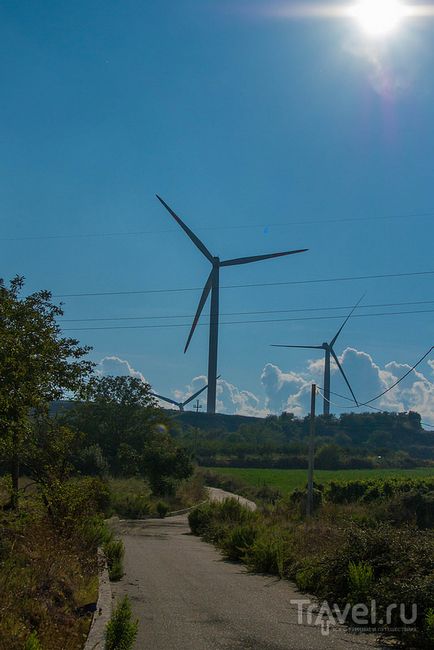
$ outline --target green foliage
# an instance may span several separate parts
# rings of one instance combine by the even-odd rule
[[[175,493],[177,481],[190,477],[193,472],[193,468],[190,457],[185,450],[177,446],[171,437],[163,431],[156,430],[148,439],[144,447],[141,459],[141,466],[144,477],[148,479],[154,494],[161,495],[170,495]]]
[[[320,469],[327,469],[331,470],[340,467],[341,463],[341,456],[342,456],[340,448],[335,444],[327,444],[320,447],[315,456],[315,466]]]
[[[422,483],[432,484],[434,480],[434,468],[398,469],[315,470],[315,480],[318,485],[324,485],[326,492],[333,482],[338,484],[340,491],[344,484],[352,483],[349,489],[353,492],[356,483],[360,483],[360,491],[352,496],[347,497],[344,492],[340,500],[334,497],[328,499],[335,503],[352,503],[359,500],[366,490],[366,481],[377,483],[379,481],[385,484],[383,495],[387,496],[388,484],[392,485],[397,481],[408,482],[410,492],[414,480],[418,484]],[[251,494],[265,484],[273,488],[277,488],[285,495],[290,494],[295,488],[304,488],[306,484],[306,470],[292,469],[280,469],[236,468],[217,467],[212,472],[206,469],[207,485],[215,485],[208,480],[208,476],[218,474],[224,481],[233,482],[235,489],[225,488],[223,484],[216,486],[248,497],[238,489],[239,484],[254,490]]]
[[[188,516],[188,520],[191,531],[194,535],[201,536],[205,534],[210,527],[212,523],[213,515],[213,506],[208,503],[202,505],[191,510]]]
[[[252,547],[258,534],[258,527],[252,524],[242,524],[229,529],[226,535],[221,542],[221,548],[225,557],[230,560],[235,561],[244,560],[246,553]]]
[[[27,639],[24,646],[24,650],[43,650],[42,646],[39,641],[36,632],[34,632],[30,634],[30,635]]]
[[[63,314],[62,309],[51,302],[51,294],[47,291],[40,291],[22,298],[21,293],[24,286],[23,278],[15,277],[8,287],[0,279],[0,375],[2,379],[0,394],[0,437],[3,460],[10,463],[13,486],[11,500],[12,506],[17,507],[19,468],[23,454],[32,439],[31,422],[32,414],[47,414],[51,401],[61,398],[65,391],[80,392],[92,370],[92,363],[83,359],[90,349],[80,346],[76,339],[62,337],[58,320]]]
[[[356,563],[350,560],[348,567],[349,597],[353,604],[368,602],[371,594],[374,580],[374,574],[372,566],[369,563],[361,562]]]
[[[141,494],[127,494],[125,495],[117,495],[113,497],[112,506],[115,513],[122,517],[129,519],[140,519],[150,514],[150,505],[149,498]]]
[[[166,503],[162,501],[158,501],[156,505],[156,511],[157,513],[160,518],[164,518],[166,516],[170,509],[167,503]]]
[[[109,622],[106,629],[105,642],[105,650],[132,650],[137,634],[138,626],[138,622],[132,620],[132,615],[131,606],[128,597],[126,596],[118,602]]]
[[[433,608],[429,608],[426,613],[425,620],[425,624],[426,634],[429,642],[434,643],[434,610]]]
[[[103,551],[106,557],[110,580],[117,581],[121,579],[123,575],[123,559],[125,550],[122,540],[116,540],[112,539],[103,544]]]
[[[40,491],[50,517],[54,524],[63,528],[71,528],[76,526],[77,522],[98,513],[102,513],[108,510],[110,502],[110,494],[108,484],[100,479],[89,477],[64,482],[54,481],[49,485],[40,487]]]
[[[182,431],[174,433],[195,456],[198,463],[204,467],[294,469],[307,469],[307,438],[309,430],[309,418],[295,418],[291,413],[263,418],[252,418],[224,415],[193,414],[186,412],[176,416],[177,425],[182,427]],[[422,429],[419,415],[415,413],[377,413],[344,414],[340,417],[320,416],[316,417],[317,449],[316,467],[334,470],[344,469],[407,468],[433,466],[434,454],[434,439],[430,433]]]
[[[291,559],[290,544],[289,538],[282,531],[276,530],[263,530],[261,534],[257,536],[253,544],[247,550],[245,554],[245,560],[250,569],[262,573],[268,573],[284,577]]]
[[[192,476],[193,468],[190,456],[168,432],[168,420],[162,409],[157,407],[148,384],[133,377],[104,377],[92,380],[88,392],[88,400],[77,404],[62,414],[62,421],[76,431],[83,432],[87,452],[78,454],[75,465],[79,469],[86,468],[102,476],[108,469],[114,477],[141,477],[148,480],[155,495],[173,496],[181,480]]]
[[[310,559],[306,562],[302,564],[304,565],[295,572],[295,580],[298,588],[302,591],[310,593],[314,593],[317,587],[322,569],[321,565],[319,563],[315,563]]]

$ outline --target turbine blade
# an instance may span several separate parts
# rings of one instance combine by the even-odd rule
[[[212,285],[212,278],[213,270],[212,270],[207,280],[202,293],[195,316],[193,322],[186,344],[184,349],[184,353],[186,352],[189,346],[192,337],[199,319],[202,311],[207,299],[211,289]]]
[[[180,403],[170,398],[164,397],[160,395],[153,393],[151,393],[152,396],[168,403],[175,405],[179,407],[180,405]]]
[[[208,386],[207,384],[191,396],[185,401],[183,402],[183,406],[187,405],[189,403],[197,397],[208,388]]]
[[[295,250],[276,253],[261,255],[238,258],[227,260],[220,263],[220,266],[228,266],[245,264],[253,262],[285,256],[305,252],[309,249],[298,249],[300,250]]]
[[[358,401],[354,393],[347,377],[339,361],[337,356],[332,348],[330,348],[331,355],[332,355],[344,379],[347,385],[356,404],[358,407]]]
[[[288,348],[310,349],[323,349],[323,346],[300,345],[289,345],[271,344],[271,347]]]
[[[168,205],[159,195],[156,195],[157,198],[166,209],[177,222],[184,231],[197,247],[209,261],[213,263],[214,258],[210,252],[203,243],[191,230],[180,218]]]
[[[356,304],[352,309],[342,324],[335,336],[330,343],[330,347],[334,347],[333,346],[349,319],[364,297],[365,295],[364,293]]]

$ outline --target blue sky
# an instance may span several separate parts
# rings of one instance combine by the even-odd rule
[[[289,19],[266,11],[271,3],[185,0],[150,2],[2,2],[0,6],[0,48],[1,54],[0,157],[1,273],[7,279],[18,273],[27,276],[27,289],[50,288],[54,294],[201,287],[208,274],[208,264],[154,198],[158,191],[203,239],[210,250],[224,258],[302,247],[310,248],[307,254],[222,271],[221,284],[268,283],[311,279],[434,270],[432,247],[434,215],[434,134],[433,19],[408,22],[395,35],[372,41],[350,19]],[[340,323],[336,319],[221,326],[219,368],[229,385],[258,396],[261,410],[270,398],[261,376],[267,364],[309,380],[311,354],[270,349],[269,343],[319,343],[333,336]],[[200,326],[187,355],[182,353],[188,327],[78,331],[74,334],[93,347],[93,359],[117,356],[146,377],[160,392],[185,391],[195,377],[207,373],[207,326]],[[366,291],[365,304],[434,300],[432,275],[410,277],[221,290],[221,313],[351,305]],[[383,372],[389,362],[413,362],[433,344],[433,313],[352,319],[336,348],[340,355],[349,346],[370,355]],[[132,322],[136,324],[189,323],[201,291],[65,299],[65,319],[179,315],[187,318]],[[363,309],[360,313],[434,308],[434,303],[416,307]],[[109,326],[115,322],[68,323],[68,327]],[[238,317],[244,319],[290,318],[291,314]],[[434,411],[431,385],[425,415]],[[146,231],[141,235],[82,236]],[[421,370],[432,381],[432,370],[426,363]],[[344,316],[346,310],[323,313]]]

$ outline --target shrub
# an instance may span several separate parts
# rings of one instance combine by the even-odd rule
[[[217,519],[222,522],[228,522],[235,523],[233,522],[243,523],[249,520],[252,516],[252,512],[241,504],[238,500],[229,498],[215,505],[214,506]]]
[[[38,639],[36,632],[33,632],[27,639],[24,646],[24,650],[43,650],[41,645]]]
[[[434,644],[434,609],[430,608],[426,613],[425,620],[425,628],[427,637],[430,642]]]
[[[221,548],[226,558],[234,561],[243,560],[248,549],[250,549],[255,542],[258,532],[257,527],[251,524],[242,524],[244,525],[239,525],[229,530],[221,542]]]
[[[167,503],[166,503],[162,501],[158,501],[156,505],[156,511],[159,517],[161,518],[165,518],[170,509]]]
[[[128,494],[124,495],[117,495],[113,497],[112,504],[114,512],[122,517],[129,519],[139,519],[149,514],[150,510],[150,504],[148,499],[146,496],[139,494]]]
[[[256,571],[263,573],[268,573],[282,577],[286,574],[289,565],[292,559],[289,550],[289,540],[277,531],[269,531],[265,528],[261,534],[256,537],[254,543],[245,551],[245,560],[250,569]]]
[[[373,569],[370,564],[362,562],[357,563],[350,561],[348,566],[349,586],[350,591],[349,594],[350,601],[354,604],[361,603],[366,603],[370,597],[372,589],[374,577]]]
[[[313,593],[315,590],[319,581],[322,569],[321,565],[317,562],[311,561],[307,561],[302,568],[300,568],[296,571],[295,578],[297,586],[301,591]]]
[[[117,581],[121,579],[123,575],[123,568],[124,546],[122,540],[112,540],[107,542],[103,546],[103,550],[106,556],[110,580]]]
[[[189,524],[191,531],[194,535],[200,536],[204,535],[209,528],[212,522],[213,506],[210,504],[206,503],[190,511],[188,518]]]
[[[126,595],[117,605],[107,625],[105,640],[105,650],[132,650],[137,635],[138,627],[138,622],[132,620],[132,615],[131,606],[128,598]]]

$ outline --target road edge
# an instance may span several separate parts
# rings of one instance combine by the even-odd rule
[[[105,556],[101,549],[98,549],[98,562],[99,570],[98,574],[99,584],[97,605],[92,620],[88,636],[85,644],[82,650],[103,650],[105,645],[105,632],[107,624],[110,619],[112,611],[112,593],[107,564]]]

